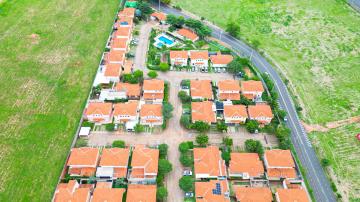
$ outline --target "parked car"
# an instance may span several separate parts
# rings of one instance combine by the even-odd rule
[[[192,192],[186,192],[185,194],[185,198],[190,198],[194,197],[194,193]]]
[[[190,170],[184,170],[183,172],[183,176],[192,176],[192,171]]]

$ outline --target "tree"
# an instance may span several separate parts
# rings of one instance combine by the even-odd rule
[[[124,141],[120,140],[116,140],[112,143],[112,147],[117,148],[125,148],[125,146],[126,146]]]
[[[163,186],[157,188],[156,196],[157,200],[161,201],[165,199],[168,195],[168,193],[167,189]]]
[[[115,124],[114,123],[110,123],[105,125],[105,129],[108,131],[114,131],[115,128]]]
[[[205,134],[199,134],[198,136],[197,134],[196,141],[200,146],[206,146],[208,143],[209,137]]]
[[[227,23],[225,31],[229,33],[231,36],[236,37],[239,35],[240,31],[240,26],[233,21],[232,21],[228,23]]]
[[[190,102],[191,100],[191,96],[188,95],[187,92],[183,91],[179,91],[178,96],[181,101],[183,104],[186,103]]]
[[[205,38],[206,36],[210,36],[212,31],[208,26],[204,25],[204,23],[198,20],[192,19],[190,18],[185,20],[185,25],[193,29],[197,34],[200,38]]]
[[[228,147],[231,147],[233,144],[233,139],[227,136],[223,137],[223,141],[222,139],[224,145]]]
[[[183,142],[181,143],[180,143],[178,148],[181,153],[186,153],[190,148],[188,142]]]
[[[210,125],[204,122],[200,121],[197,121],[191,125],[191,128],[197,130],[199,132],[204,132],[209,130],[210,129]]]
[[[194,189],[194,181],[192,177],[190,176],[182,176],[184,177],[180,178],[179,183],[179,187],[185,192],[193,191]]]
[[[170,68],[168,63],[160,63],[159,67],[160,69],[160,71],[165,72],[169,70]]]
[[[149,71],[147,75],[151,78],[156,78],[158,75],[156,71],[152,70],[150,71]]]
[[[321,159],[321,165],[324,167],[328,167],[331,163],[329,159],[323,158],[325,159]]]
[[[161,144],[158,146],[159,152],[159,158],[164,159],[166,158],[168,150],[168,145],[166,144]]]
[[[249,60],[247,58],[243,58],[237,57],[229,63],[227,68],[230,73],[236,74],[242,72],[244,75],[244,68],[245,66],[249,66]]]
[[[149,15],[153,12],[152,7],[151,9],[150,4],[144,1],[139,1],[137,7],[137,8],[140,12],[140,17],[143,19],[147,19]]]
[[[255,120],[249,120],[246,124],[246,129],[251,133],[255,133],[259,128],[259,123]]]
[[[161,0],[162,3],[166,4],[170,4],[171,2],[171,0]]]
[[[159,159],[158,164],[158,172],[160,175],[164,175],[172,171],[172,165],[168,160],[164,159]]]
[[[287,112],[284,110],[279,109],[277,110],[276,111],[276,112],[280,120],[284,120],[285,116],[286,118]]]
[[[176,17],[175,15],[169,14],[168,16],[167,14],[166,22],[172,26],[176,28],[180,28],[184,25],[185,21],[184,17],[180,16],[181,17]]]
[[[223,152],[222,150],[221,156],[223,160],[224,160],[227,165],[229,165],[229,162],[231,158],[231,155],[229,150],[224,150]]]
[[[216,126],[218,131],[221,132],[227,132],[227,126],[224,121],[219,121],[221,122],[218,122]]]
[[[138,80],[139,81],[141,81],[143,78],[143,71],[139,70],[137,70],[133,72],[133,74],[134,78]]]
[[[263,155],[264,151],[264,149],[260,141],[258,140],[249,139],[245,141],[245,148],[247,152],[258,153],[260,156]]]
[[[252,44],[255,49],[258,49],[260,45],[260,42],[258,40],[254,40],[253,39]]]
[[[144,131],[144,126],[143,126],[140,124],[136,124],[134,128],[135,133],[140,133]]]
[[[193,163],[193,159],[187,154],[185,153],[181,153],[180,158],[181,159],[179,159],[182,165],[186,167],[190,167]]]
[[[180,124],[187,129],[190,129],[191,125],[190,115],[185,115],[183,114],[180,119]]]
[[[167,120],[171,118],[172,116],[172,112],[174,108],[173,107],[170,103],[164,102],[163,105],[163,110],[162,108],[163,114],[163,116],[165,120]]]

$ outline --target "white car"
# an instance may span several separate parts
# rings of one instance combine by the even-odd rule
[[[192,171],[190,170],[184,170],[183,172],[183,176],[192,176]]]

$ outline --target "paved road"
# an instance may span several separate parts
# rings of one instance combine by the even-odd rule
[[[260,54],[243,42],[232,37],[219,28],[209,24],[212,30],[212,36],[231,46],[233,50],[237,52],[241,55],[249,57],[252,63],[258,68],[260,72],[267,72],[274,82],[279,95],[279,103],[281,108],[287,111],[288,115],[288,125],[292,131],[292,135],[291,138],[296,151],[302,165],[306,171],[306,175],[314,194],[316,201],[321,202],[335,202],[336,200],[334,193],[330,187],[330,183],[325,175],[313,148],[301,124],[293,103],[285,85],[282,81],[280,77],[271,65]],[[175,9],[162,5],[161,11],[168,14],[181,15],[188,19],[189,15]]]
[[[358,12],[360,12],[360,0],[348,0],[348,2],[350,5],[351,6]]]

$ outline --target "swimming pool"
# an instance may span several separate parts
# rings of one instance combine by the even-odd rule
[[[160,36],[158,39],[164,43],[164,44],[171,45],[175,42],[174,41],[170,39],[163,35],[164,36]]]
[[[163,33],[161,34],[156,37],[155,38],[154,46],[158,48],[160,48],[164,46],[165,45],[167,47],[171,47],[175,45],[176,43],[175,39],[174,39],[166,34],[167,33]]]

